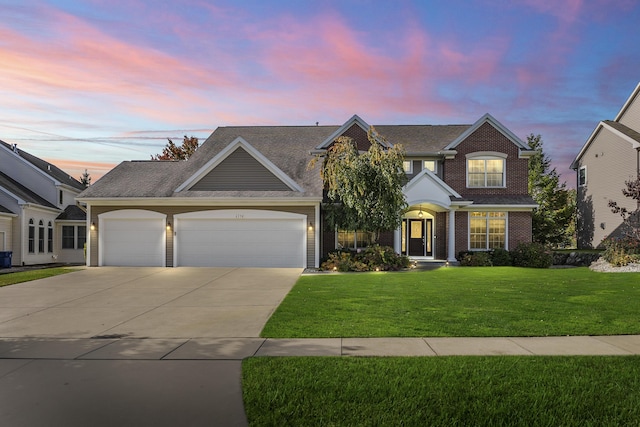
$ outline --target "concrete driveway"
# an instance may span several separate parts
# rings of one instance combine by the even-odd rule
[[[301,273],[301,269],[217,268],[131,268],[101,267],[84,270],[41,280],[0,288],[0,338],[193,338],[258,337],[266,321],[289,291]]]
[[[0,288],[0,403],[0,426],[134,426],[149,425],[158,426],[247,426],[242,399],[241,359],[257,352],[265,340],[258,337],[265,323],[300,275],[301,269],[180,268],[105,268],[94,268],[36,281]]]

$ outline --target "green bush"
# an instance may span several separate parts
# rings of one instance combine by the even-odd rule
[[[552,252],[542,244],[536,243],[520,243],[511,253],[512,261],[514,266],[534,268],[548,268],[552,265],[553,259]]]
[[[483,251],[475,251],[471,252],[467,252],[461,253],[460,260],[460,266],[472,266],[476,267],[481,266],[492,266],[491,259],[489,252]]]
[[[495,248],[491,253],[491,262],[493,266],[512,266],[512,259],[510,253],[506,249],[502,248]]]
[[[346,272],[347,271],[393,271],[410,267],[410,261],[408,257],[396,254],[392,247],[387,246],[373,245],[361,251],[347,251],[341,250],[330,253],[326,261],[321,264],[321,269],[326,270]]]

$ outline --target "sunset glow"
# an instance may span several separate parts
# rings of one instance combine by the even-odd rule
[[[178,141],[186,134],[204,139],[215,127],[230,125],[284,125],[341,124],[355,113],[371,124],[472,124],[487,111],[525,140],[529,133],[542,134],[545,150],[571,187],[575,179],[568,165],[600,120],[613,118],[640,79],[640,2],[633,0],[526,0],[503,2],[480,0],[378,2],[365,0],[308,2],[276,1],[272,2],[187,0],[178,2],[74,0],[27,0],[20,2],[0,0],[0,138],[55,164],[77,178],[87,168],[94,181],[122,160],[147,159],[161,151],[168,137]]]

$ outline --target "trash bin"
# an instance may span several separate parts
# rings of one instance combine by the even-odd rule
[[[11,268],[12,264],[12,251],[0,251],[0,268]]]

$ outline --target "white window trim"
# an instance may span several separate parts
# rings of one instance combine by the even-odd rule
[[[413,161],[411,160],[403,160],[403,169],[406,175],[407,174],[413,174]],[[407,169],[404,168],[404,167],[407,162],[409,164],[409,168]]]
[[[507,154],[496,152],[474,152],[466,155],[465,165],[466,171],[466,187],[471,189],[474,188],[506,188],[507,177],[506,164]],[[469,186],[469,160],[502,160],[503,164],[502,178],[502,185],[496,186],[490,186],[486,185],[486,175],[487,177],[486,166],[485,169],[485,186]]]
[[[60,245],[61,250],[67,251],[74,250],[84,249],[84,247],[78,247],[78,239],[80,235],[79,232],[79,227],[85,227],[85,245],[88,240],[86,234],[87,230],[86,225],[69,225],[67,224],[62,226],[63,228],[61,228]],[[72,227],[74,232],[73,235],[73,248],[66,248],[62,247],[64,239],[64,234],[63,232],[64,227]]]
[[[428,169],[425,165],[426,162],[433,162],[434,164],[434,170],[430,172],[435,173],[439,172],[438,171],[438,161],[436,160],[430,159],[426,159],[422,161],[422,168],[424,169]]]
[[[579,167],[578,172],[578,176],[577,178],[579,187],[585,187],[587,184],[587,167],[586,165],[584,166]],[[584,182],[582,183],[580,183],[580,173],[583,169],[584,171]]]
[[[471,217],[471,211],[467,213],[467,251],[478,251],[480,252],[493,250],[488,248],[489,243],[488,234],[487,236],[485,249],[471,248],[471,228],[471,224],[472,215]],[[488,211],[480,210],[476,210],[472,212],[483,212],[487,213],[494,212],[503,212],[505,215],[505,245],[504,249],[509,250],[509,211],[502,211],[492,210]],[[485,219],[488,221],[489,217],[485,215]],[[488,222],[487,224],[487,235],[488,233]]]

